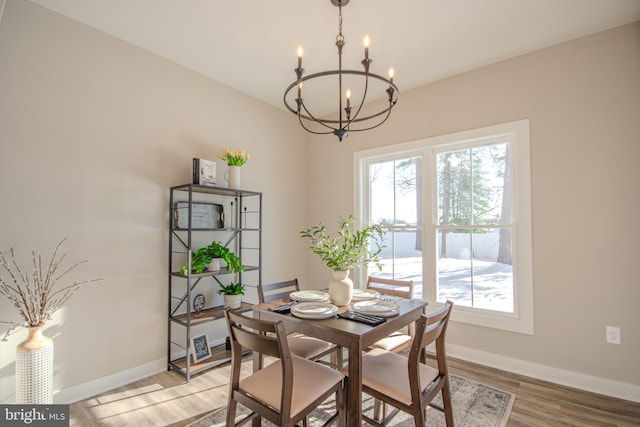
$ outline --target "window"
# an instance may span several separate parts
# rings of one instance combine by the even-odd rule
[[[357,189],[356,213],[366,222],[378,224],[387,230],[386,247],[382,255],[383,272],[372,266],[364,273],[399,279],[413,279],[416,286],[416,297],[423,297],[435,306],[449,299],[457,302],[453,320],[524,333],[533,333],[533,298],[532,293],[529,122],[524,120],[500,125],[359,152],[354,154]]]
[[[421,189],[420,174],[422,170],[422,161],[421,156],[408,156],[390,160],[373,161],[369,163],[366,171],[369,188],[369,210],[368,214],[369,222],[380,225],[386,231],[383,251],[380,256],[383,268],[380,272],[376,265],[369,264],[367,275],[404,280],[414,280],[415,293],[416,297],[422,298],[422,255],[421,222],[418,221],[422,212],[420,200]]]

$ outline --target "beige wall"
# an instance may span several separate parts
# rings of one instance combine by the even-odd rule
[[[602,379],[640,386],[640,280],[638,276],[640,229],[640,166],[640,22],[522,56],[403,93],[397,109],[387,123],[374,131],[350,135],[343,143],[315,137],[311,144],[311,220],[331,222],[336,216],[350,214],[353,195],[352,152],[359,150],[413,140],[526,118],[530,118],[531,136],[535,334],[530,336],[455,323],[450,327],[449,342],[453,345]],[[621,326],[622,345],[605,344],[605,325]],[[319,261],[311,259],[310,275],[326,274]],[[402,86],[400,69],[396,82]]]
[[[264,192],[264,280],[275,281],[297,276],[304,261],[304,244],[291,229],[303,226],[306,206],[298,201],[306,192],[307,177],[302,159],[307,158],[308,144],[300,142],[308,136],[285,113],[124,42],[22,0],[8,0],[0,25],[0,193],[2,208],[0,227],[0,249],[17,248],[27,266],[31,248],[48,254],[63,236],[73,235],[65,247],[71,260],[89,259],[77,272],[80,278],[106,278],[105,282],[87,287],[78,292],[62,312],[47,324],[46,333],[55,337],[55,389],[61,390],[156,361],[165,366],[167,319],[168,187],[190,181],[192,157],[215,159],[222,147],[244,148],[252,157],[243,168],[243,187]],[[0,402],[13,401],[15,346],[27,336],[23,330],[0,345]],[[0,298],[0,320],[17,320],[13,307]],[[218,180],[227,168],[218,160]]]
[[[60,390],[83,386],[86,395],[101,391],[99,379],[112,376],[129,380],[144,366],[163,369],[166,345],[166,285],[168,186],[190,181],[191,157],[214,158],[223,146],[246,149],[253,157],[243,169],[243,185],[264,192],[264,281],[299,276],[305,284],[328,279],[328,272],[305,248],[297,233],[301,226],[351,213],[353,202],[352,152],[523,118],[531,118],[535,312],[535,336],[528,336],[453,323],[449,337],[452,348],[463,348],[555,369],[640,386],[638,312],[640,297],[637,275],[640,201],[637,187],[640,173],[634,162],[640,157],[640,24],[635,24],[536,52],[404,93],[397,110],[382,128],[360,135],[354,134],[341,143],[331,137],[310,138],[287,114],[116,39],[22,0],[8,0],[0,24],[0,197],[3,201],[0,248],[16,247],[23,255],[33,248],[47,253],[65,234],[73,235],[66,248],[71,259],[90,259],[78,272],[79,277],[103,277],[108,281],[82,289],[46,328],[56,342],[55,387]],[[0,402],[12,402],[15,347],[25,336],[24,330],[0,345]],[[604,344],[604,325],[622,327],[622,346]],[[0,321],[14,313],[6,301],[0,300]],[[226,168],[219,162],[219,180]]]

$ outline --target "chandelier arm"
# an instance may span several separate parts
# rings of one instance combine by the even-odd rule
[[[384,114],[388,114],[395,104],[395,101],[391,106],[384,109],[379,112],[370,115],[365,117],[359,118],[356,120],[352,120],[351,123],[356,123],[365,121],[373,118],[378,117]],[[323,124],[328,127],[327,124],[338,124],[339,122],[338,120],[324,119],[315,119],[312,117],[302,114],[300,114],[300,117],[306,120],[313,121],[318,123]],[[295,111],[291,111],[297,116],[299,114]]]
[[[303,108],[307,115],[302,114],[298,114],[299,117],[308,120],[313,121],[322,125],[332,130],[332,131],[337,129],[327,124],[328,123],[338,123],[338,121],[332,121],[330,122],[323,119],[316,118],[307,108],[303,101],[301,100],[302,109]],[[328,132],[326,133],[330,133],[332,132]]]
[[[331,126],[326,123],[340,123],[335,120],[329,120],[317,118],[309,111],[301,98],[299,104],[306,113],[307,114],[303,114],[299,111],[292,108],[286,99],[288,94],[294,87],[298,87],[299,83],[298,81],[294,81],[285,91],[283,99],[286,107],[289,111],[298,116],[301,126],[306,130],[311,133],[320,134],[328,134],[338,129]],[[302,119],[315,122],[331,130],[327,132],[320,132],[314,131],[304,125]],[[320,76],[311,75],[310,78],[318,77]],[[323,73],[317,73],[320,74],[325,74]]]
[[[369,73],[366,73],[365,77],[365,81],[364,92],[361,100],[357,110],[351,119],[350,122],[356,122],[357,124],[357,119],[360,112],[365,102],[368,90],[369,77]]]
[[[399,90],[393,82],[383,76],[373,73],[366,73],[362,71],[354,70],[342,70],[342,74],[346,74],[360,76],[368,76],[388,84],[394,91],[396,98],[392,106],[395,106],[399,98]],[[300,81],[303,82],[321,77],[340,74],[338,70],[328,70],[330,71],[319,72],[302,77]],[[298,80],[296,80],[288,86],[284,93],[283,100],[286,108],[294,114],[298,115],[298,111],[291,106],[287,100],[287,96],[293,88],[298,85]],[[304,105],[304,108],[308,115],[301,114],[302,117],[308,120],[311,120],[326,124],[340,124],[339,120],[323,119],[316,119]],[[388,109],[386,108],[383,110],[374,114],[351,121],[353,122],[358,122],[379,116],[386,113]]]
[[[355,132],[370,130],[380,126],[381,125],[389,118],[391,111],[391,110],[393,106],[391,104],[387,109],[375,115],[369,116],[369,118],[371,118],[379,116],[385,113],[386,111],[386,115],[383,120],[376,124],[372,126],[364,128],[354,129],[350,129],[350,131]]]
[[[395,101],[391,106],[384,109],[378,112],[365,117],[358,118],[357,120],[352,120],[351,123],[356,123],[365,121],[373,118],[378,117],[384,114],[389,114],[391,110],[395,105]],[[339,124],[339,120],[325,119],[319,119],[303,114],[298,114],[303,119],[316,122],[320,124],[323,124],[328,127],[327,124]],[[298,113],[295,111],[292,111],[297,117]]]
[[[333,130],[325,131],[326,132],[317,131],[313,130],[305,125],[301,115],[298,115],[299,121],[302,128],[308,132],[314,134],[320,135],[324,135],[333,133],[334,129],[329,126],[325,126]]]
[[[388,107],[378,112],[365,117],[357,118],[359,119],[352,121],[356,123],[361,122],[372,119],[376,117],[378,117],[384,114],[389,114],[391,110],[395,105],[395,102],[390,102]]]

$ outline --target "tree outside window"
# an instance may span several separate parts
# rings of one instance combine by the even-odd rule
[[[438,275],[437,296],[439,303],[449,299],[466,306],[508,312],[514,312],[511,230],[511,203],[509,143],[502,143],[437,153],[437,209]]]

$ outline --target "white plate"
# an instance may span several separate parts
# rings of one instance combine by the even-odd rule
[[[295,300],[301,302],[316,302],[327,301],[329,298],[329,294],[323,291],[317,290],[305,290],[301,291],[297,291],[290,294],[290,299]]]
[[[391,317],[399,314],[399,306],[393,302],[377,300],[369,300],[367,301],[358,302],[353,305],[353,310],[360,313],[365,314],[378,316],[385,317]]]
[[[303,302],[292,307],[291,314],[297,317],[307,319],[323,319],[333,317],[338,313],[338,307],[332,304],[321,302]]]
[[[368,289],[361,289],[355,288],[357,289],[353,289],[352,301],[356,302],[361,301],[376,299],[381,295],[377,291]]]

